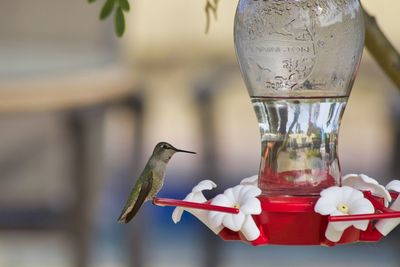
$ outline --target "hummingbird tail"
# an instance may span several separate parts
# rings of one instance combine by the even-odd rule
[[[124,224],[125,224],[132,220],[133,218],[137,213],[140,207],[141,206],[139,206],[135,208],[136,204],[133,208],[124,209],[120,216],[119,215],[118,222]]]
[[[129,222],[125,219],[125,218],[124,214],[121,214],[118,219],[118,223],[125,224]]]

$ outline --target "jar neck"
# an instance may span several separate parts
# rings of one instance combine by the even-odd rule
[[[261,157],[259,186],[265,194],[274,195],[308,195],[319,194],[321,190],[330,186],[340,184],[340,169],[337,151],[337,145],[340,121],[348,98],[341,98],[290,98],[286,99],[266,98],[252,98],[253,106],[258,119],[261,136]]]

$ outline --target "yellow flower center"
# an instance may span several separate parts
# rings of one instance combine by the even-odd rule
[[[239,209],[240,209],[240,204],[236,203],[233,207]]]
[[[337,207],[337,209],[343,213],[348,214],[349,210],[349,207],[345,204],[339,204]]]

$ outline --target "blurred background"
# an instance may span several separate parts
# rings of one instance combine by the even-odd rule
[[[102,1],[89,5],[83,0],[15,0],[0,2],[0,266],[22,267],[117,266],[153,267],[158,266],[344,266],[400,266],[400,228],[379,243],[347,245],[332,248],[318,247],[252,247],[239,243],[223,242],[190,216],[185,215],[177,226],[171,220],[172,208],[160,208],[147,203],[137,217],[129,225],[118,225],[116,221],[132,184],[158,141],[168,141],[180,148],[197,151],[198,156],[176,155],[168,167],[167,182],[160,193],[161,197],[183,198],[200,179],[212,179],[219,184],[215,194],[258,171],[260,146],[257,123],[235,59],[232,36],[233,18],[237,1],[224,0],[220,3],[217,22],[212,22],[209,34],[205,34],[204,1],[170,0],[131,0],[131,11],[127,18],[127,32],[121,40],[114,37],[112,21],[100,22],[98,16]],[[343,173],[366,173],[383,183],[400,177],[400,104],[399,92],[366,52],[342,122],[339,149]],[[398,13],[400,2],[393,0],[363,0],[366,9],[378,19],[380,25],[396,48],[400,51],[400,33],[398,29]]]

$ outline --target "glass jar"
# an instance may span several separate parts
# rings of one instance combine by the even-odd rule
[[[259,185],[264,194],[271,196],[282,195],[318,195],[322,189],[340,184],[340,168],[337,150],[339,126],[361,57],[364,43],[364,27],[362,11],[358,0],[240,0],[236,12],[234,32],[235,46],[240,68],[258,120],[261,134],[261,161],[259,173]]]

